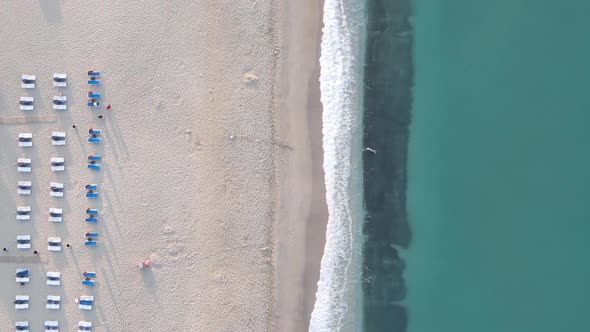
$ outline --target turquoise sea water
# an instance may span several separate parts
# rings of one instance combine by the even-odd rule
[[[413,23],[415,34],[415,78],[413,116],[410,130],[408,172],[408,212],[414,240],[405,254],[408,295],[405,301],[409,314],[408,332],[525,332],[590,331],[590,260],[588,254],[590,231],[590,129],[590,45],[588,38],[590,31],[590,2],[578,0],[551,1],[547,0],[473,0],[417,1]]]

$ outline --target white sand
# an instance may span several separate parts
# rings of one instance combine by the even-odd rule
[[[33,249],[25,252],[16,251],[16,234],[32,234],[33,246],[47,263],[0,263],[0,331],[12,331],[15,320],[28,320],[35,330],[40,330],[44,320],[58,320],[62,331],[73,331],[79,319],[91,320],[98,331],[270,331],[276,296],[272,261],[274,208],[277,189],[273,167],[272,99],[276,53],[271,0],[192,1],[182,0],[135,1],[9,0],[0,9],[0,118],[19,115],[18,98],[25,95],[35,96],[35,115],[56,116],[56,122],[0,125],[0,224],[0,247],[9,246],[9,252],[0,255],[32,256]],[[101,120],[85,106],[86,71],[91,69],[103,71],[103,100],[115,108]],[[53,72],[67,72],[69,88],[63,90],[68,99],[68,112],[52,111],[50,99],[60,91],[50,83]],[[50,254],[45,245],[48,236],[60,236],[74,247]],[[81,312],[73,301],[77,295],[95,295],[95,306],[92,312]],[[102,170],[96,173],[85,168],[85,158],[90,152],[103,155]],[[95,147],[86,142],[86,129],[91,126],[104,130],[103,143]],[[16,158],[21,156],[33,158],[33,173],[24,176],[16,172]],[[31,295],[31,309],[16,312],[11,303],[17,293]],[[31,283],[25,286],[16,285],[13,274],[17,267],[31,268]],[[49,136],[54,129],[68,132],[67,147],[51,147]],[[32,205],[32,221],[17,223],[14,212],[17,205]],[[101,199],[91,203],[84,196],[84,183],[99,183]],[[30,91],[21,90],[19,77],[25,73],[37,75],[37,89]],[[49,157],[64,156],[67,164],[64,174],[50,173]],[[84,211],[87,206],[100,208],[100,222],[95,226],[84,223]],[[98,284],[92,289],[80,284],[82,270],[96,270]],[[16,196],[17,180],[32,180],[34,193],[29,197]],[[15,140],[19,132],[34,132],[34,147],[18,148]],[[85,230],[97,230],[100,234],[96,249],[82,246]],[[54,225],[47,220],[49,207],[64,208],[64,223]],[[53,181],[65,183],[65,198],[49,198],[49,183]],[[45,271],[61,271],[62,287],[45,286]],[[45,309],[46,295],[61,295],[63,308],[55,312]],[[150,271],[139,272],[135,265],[143,258],[151,258],[155,264]]]

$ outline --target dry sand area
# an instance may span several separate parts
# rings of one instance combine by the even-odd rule
[[[317,93],[317,52],[319,21],[309,23],[304,31],[296,30],[294,22],[278,21],[285,4],[267,0],[175,0],[141,1],[7,0],[0,5],[0,225],[0,246],[9,248],[0,254],[0,331],[13,331],[15,321],[28,320],[32,331],[40,331],[45,320],[58,320],[61,331],[75,331],[79,320],[92,321],[94,331],[304,331],[313,301],[322,247],[324,217],[320,141],[321,116]],[[102,101],[113,106],[113,111],[93,110],[86,106],[87,70],[100,70]],[[296,15],[319,19],[319,4],[305,0]],[[79,310],[74,299],[80,295],[93,295],[96,301],[92,311]],[[99,153],[103,157],[101,171],[86,169],[86,155]],[[102,144],[93,145],[86,142],[88,127],[102,128]],[[56,111],[50,106],[53,95],[67,95],[68,111]],[[23,286],[15,283],[15,268],[31,269],[30,283]],[[36,74],[36,88],[28,91],[19,87],[21,74]],[[68,87],[59,89],[52,86],[52,73],[68,73]],[[84,184],[98,183],[100,198],[92,201],[84,196]],[[61,252],[48,252],[47,237],[61,236],[64,246]],[[66,172],[50,172],[50,157],[65,157]],[[46,271],[61,271],[62,286],[46,286]],[[14,310],[14,295],[30,295],[29,310]],[[18,101],[20,96],[34,96],[34,111],[19,111]],[[86,206],[100,209],[98,225],[84,222]],[[32,206],[31,220],[19,222],[16,218],[16,206]],[[18,157],[32,158],[32,173],[17,173]],[[16,235],[31,234],[32,249],[16,249]],[[97,271],[96,287],[82,286],[82,271]],[[46,310],[46,295],[61,295],[61,310]],[[33,147],[17,147],[18,133],[33,132]],[[50,197],[49,182],[64,182],[64,198]],[[85,230],[99,232],[97,247],[83,246]],[[66,131],[66,146],[51,146],[52,131]],[[17,195],[17,180],[32,181],[32,195]],[[48,222],[48,208],[63,208],[63,223]],[[151,269],[139,271],[136,264],[147,257],[153,261]],[[285,43],[293,33],[300,46]],[[286,61],[296,61],[292,76]],[[309,239],[310,228],[320,232]],[[315,92],[306,90],[311,81]],[[29,262],[15,263],[24,256]],[[291,79],[289,90],[282,88]],[[305,247],[317,248],[310,254]],[[312,118],[305,109],[315,111]]]

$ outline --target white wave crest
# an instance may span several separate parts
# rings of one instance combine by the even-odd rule
[[[324,24],[320,58],[321,72],[320,77],[321,99],[323,106],[323,132],[324,166],[327,202],[329,214],[325,246],[315,303],[310,322],[310,332],[358,330],[362,320],[362,309],[361,270],[363,206],[362,185],[362,69],[364,54],[365,10],[363,1],[353,0],[325,0],[323,20]]]

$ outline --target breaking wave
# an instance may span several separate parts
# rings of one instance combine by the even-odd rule
[[[322,258],[320,275],[314,308],[311,316],[310,332],[361,330],[362,323],[362,290],[361,275],[363,238],[362,233],[362,226],[364,214],[363,205],[362,174],[362,93],[365,29],[365,7],[363,1],[353,0],[325,0],[323,19],[324,25],[321,46],[320,64],[321,68],[320,78],[321,100],[323,107],[323,132],[324,166],[327,202],[329,213],[324,254]]]

